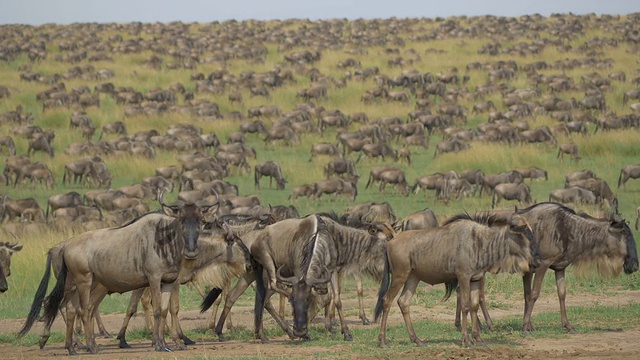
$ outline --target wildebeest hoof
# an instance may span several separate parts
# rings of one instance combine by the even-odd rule
[[[122,340],[119,343],[119,348],[123,349],[127,348],[125,349],[131,348],[131,347],[126,341]]]
[[[225,342],[227,341],[226,338],[222,335],[218,335],[218,341],[221,342]]]
[[[367,319],[365,318],[362,322],[363,325],[371,325],[371,322]]]
[[[184,343],[184,345],[194,345],[197,343],[186,336],[183,335],[182,339]]]
[[[344,334],[344,341],[353,341],[353,337],[351,333],[348,333]]]
[[[307,342],[311,341],[312,340],[310,336],[306,335],[308,336],[301,337],[302,341]]]

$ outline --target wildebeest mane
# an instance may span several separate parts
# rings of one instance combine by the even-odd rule
[[[320,244],[318,244],[318,239],[320,234],[327,234],[326,224],[320,216],[316,216],[317,223],[317,227],[315,233],[309,238],[304,240],[301,263],[301,269],[303,274],[307,274],[311,267],[315,257],[318,250],[318,246],[323,246]]]
[[[164,212],[160,209],[158,210],[157,210],[145,213],[136,217],[125,223],[119,226],[111,228],[112,229],[120,229],[128,226],[138,221],[144,217],[151,214],[161,214]]]
[[[505,218],[486,212],[477,213],[472,215],[467,212],[458,214],[446,220],[442,225],[443,226],[462,220],[467,220],[475,222],[482,225],[490,226],[494,226],[507,225],[508,223]]]

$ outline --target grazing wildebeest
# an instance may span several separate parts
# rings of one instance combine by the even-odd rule
[[[385,156],[390,156],[394,161],[398,161],[398,153],[396,149],[392,149],[390,145],[384,142],[377,142],[379,143],[365,144],[362,147],[362,151],[355,162],[357,163],[359,162],[363,154],[369,159],[381,157],[384,162]]]
[[[433,211],[429,208],[425,208],[425,209],[418,211],[412,213],[406,216],[402,221],[400,225],[400,230],[405,231],[410,230],[429,229],[434,228],[439,226],[438,221]]]
[[[532,202],[531,195],[529,186],[524,183],[502,183],[495,186],[492,198],[492,208],[499,204],[501,199],[510,200],[516,200],[528,207]]]
[[[501,272],[524,273],[530,271],[530,266],[535,265],[538,249],[533,233],[526,222],[522,218],[514,216],[506,220],[496,217],[484,215],[473,217],[465,214],[453,217],[440,227],[424,230],[412,230],[399,233],[388,245],[385,272],[378,296],[375,312],[376,321],[382,316],[379,337],[380,345],[384,347],[388,346],[386,335],[387,319],[392,301],[402,288],[402,292],[398,301],[411,340],[418,346],[424,346],[423,342],[417,337],[410,319],[410,308],[411,300],[420,280],[432,285],[445,283],[446,289],[445,299],[459,286],[461,305],[463,310],[462,341],[463,346],[481,343],[477,313],[480,301],[478,296],[483,290],[483,283],[486,272],[497,273]],[[467,315],[471,310],[472,334],[473,340],[469,337],[467,327]]]
[[[240,127],[240,131],[246,133],[263,133],[267,132],[267,129],[263,121],[257,120],[251,121],[253,122],[242,124]]]
[[[640,178],[640,165],[625,165],[620,171],[620,173],[618,181],[618,188],[622,185],[626,190],[626,182],[630,179],[636,179]]]
[[[23,246],[16,243],[0,242],[0,293],[5,293],[8,289],[7,279],[11,274],[10,266],[11,262],[11,256],[15,253],[21,250]]]
[[[126,135],[127,131],[126,130],[126,125],[121,121],[116,121],[116,122],[105,124],[102,128],[102,133],[100,136],[101,138],[103,134],[111,134]]]
[[[332,179],[321,180],[313,184],[314,188],[314,192],[312,196],[312,200],[317,200],[321,195],[326,194],[334,194],[334,200],[339,195],[350,195],[351,201],[355,201],[358,193],[357,189],[357,185],[352,181],[341,178],[334,178]]]
[[[98,161],[103,161],[100,157],[95,156],[93,157],[88,157],[71,162],[65,165],[64,173],[62,183],[64,187],[66,184],[71,185],[72,178],[73,176],[73,184],[81,183],[87,183],[89,179],[91,173],[95,170],[94,163]]]
[[[557,142],[556,138],[553,135],[549,127],[544,125],[537,128],[529,130],[521,131],[519,135],[522,142],[530,143],[541,142],[551,142],[554,146]]]
[[[591,170],[587,169],[583,169],[585,170],[577,171],[573,172],[565,176],[565,187],[569,187],[568,186],[569,183],[577,180],[583,180],[591,178],[597,178],[596,174]]]
[[[374,276],[382,270],[380,266],[382,262],[373,259],[383,260],[384,249],[393,232],[387,225],[371,225],[364,229],[358,229],[344,225],[327,216],[311,215],[302,219],[287,219],[268,226],[263,230],[257,230],[258,235],[250,233],[245,237],[254,237],[250,252],[259,264],[256,268],[256,295],[255,316],[256,338],[267,341],[262,330],[262,314],[265,303],[275,291],[285,293],[290,300],[294,310],[294,326],[293,333],[295,337],[308,338],[308,312],[312,297],[311,291],[314,287],[319,294],[327,293],[327,284],[331,284],[332,298],[340,319],[341,329],[345,340],[352,341],[352,336],[345,322],[340,295],[340,275],[346,273],[370,273]],[[286,293],[277,287],[277,281],[292,286],[291,294]],[[267,275],[265,283],[262,274],[264,270]],[[324,324],[330,330],[331,324]]]
[[[597,178],[590,178],[588,179],[572,181],[564,185],[567,187],[578,186],[591,191],[599,197],[601,201],[606,202],[612,211],[617,214],[618,212],[618,199],[612,191],[608,184],[605,180]]]
[[[278,163],[274,161],[267,161],[265,162],[256,164],[254,170],[255,171],[254,178],[255,182],[254,183],[257,188],[260,189],[259,179],[263,176],[269,177],[269,188],[271,188],[272,180],[275,179],[277,184],[277,190],[284,190],[286,181],[283,177],[281,169]]]
[[[560,144],[557,156],[557,157],[562,163],[564,154],[566,154],[570,156],[571,161],[576,163],[576,165],[581,158],[578,153],[578,145],[572,142],[568,143]]]
[[[579,203],[588,204],[595,204],[599,197],[593,192],[589,190],[579,187],[575,186],[570,188],[557,189],[550,192],[549,197],[549,201],[557,202],[565,204],[570,203],[581,204]]]
[[[473,169],[471,170],[465,170],[460,173],[459,176],[461,179],[465,179],[470,184],[475,186],[474,194],[476,191],[480,197],[482,195],[482,191],[484,184],[485,175],[483,171],[479,169]]]
[[[367,202],[348,206],[344,215],[347,225],[357,225],[365,223],[385,223],[391,225],[395,225],[397,218],[391,204],[385,201],[381,203],[373,202]]]
[[[518,172],[522,174],[523,178],[528,178],[532,180],[537,179],[541,179],[548,180],[548,173],[546,170],[539,168],[535,166],[531,166],[531,167],[525,169],[521,169],[515,170]]]
[[[264,139],[265,145],[275,143],[275,141],[283,141],[287,145],[296,145],[300,144],[301,140],[299,135],[293,130],[289,127],[285,126],[279,126],[267,130],[266,135]]]
[[[354,161],[348,158],[339,159],[333,160],[326,164],[323,169],[325,174],[328,180],[333,174],[341,175],[345,174],[349,176],[355,177],[359,176],[357,173]]]
[[[27,153],[28,157],[37,151],[41,151],[47,153],[50,157],[54,157],[54,153],[55,153],[54,149],[51,145],[52,138],[42,135],[40,135],[45,133],[40,133],[32,135],[28,142],[28,148]]]
[[[86,232],[64,242],[58,258],[62,265],[55,287],[44,301],[51,272],[52,254],[48,255],[46,268],[26,322],[20,332],[23,337],[33,325],[44,302],[44,316],[45,326],[50,328],[60,308],[68,303],[72,294],[72,286],[76,287],[79,300],[77,311],[83,323],[88,351],[96,354],[97,346],[93,333],[93,312],[100,300],[109,293],[123,293],[143,287],[151,287],[152,304],[158,304],[154,308],[154,323],[153,336],[156,351],[164,351],[167,347],[163,334],[167,309],[160,305],[162,293],[170,293],[170,297],[177,297],[180,283],[178,275],[183,268],[188,269],[199,256],[197,244],[202,220],[206,213],[217,204],[198,206],[194,204],[164,204],[161,194],[158,200],[162,208],[161,212],[146,214],[124,226]],[[71,355],[77,353],[73,347],[73,322],[67,321],[65,347]],[[172,337],[178,346],[178,331],[172,306]]]
[[[380,182],[380,178],[381,174],[387,171],[395,170],[399,170],[398,166],[392,165],[382,165],[384,166],[375,167],[370,170],[370,172],[368,180],[366,185],[365,188],[366,190],[369,186],[373,186],[376,182]]]
[[[496,185],[503,183],[520,183],[524,181],[524,177],[520,172],[513,170],[508,171],[496,174],[492,174],[485,176],[484,181],[484,188],[488,194],[492,194]]]
[[[638,270],[638,257],[635,240],[632,232],[625,220],[613,215],[608,219],[596,219],[577,215],[571,208],[555,203],[540,203],[516,212],[524,217],[532,228],[540,247],[540,264],[523,276],[525,299],[525,309],[523,321],[523,332],[530,332],[534,330],[531,321],[532,309],[540,295],[543,279],[548,268],[554,270],[560,307],[562,326],[569,331],[574,330],[568,321],[565,304],[566,294],[565,269],[573,263],[580,270],[591,263],[601,276],[609,277],[618,275],[622,270],[628,275]]]

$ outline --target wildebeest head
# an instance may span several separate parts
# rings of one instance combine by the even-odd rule
[[[163,201],[163,193],[159,193],[158,199],[163,211],[166,215],[177,219],[178,223],[178,235],[184,242],[184,247],[183,254],[186,259],[195,259],[198,255],[198,251],[197,242],[200,234],[201,224],[207,212],[215,206],[217,210],[218,202],[211,205],[199,205],[192,203],[176,203],[167,205]]]
[[[635,239],[633,234],[626,221],[615,214],[610,220],[612,222],[608,232],[613,236],[619,239],[620,242],[624,242],[626,250],[626,255],[624,258],[623,269],[626,274],[630,274],[639,270],[639,262]]]
[[[530,259],[529,264],[526,266],[536,268],[540,263],[541,256],[540,253],[539,244],[529,223],[522,217],[518,215],[514,215],[509,219],[510,232],[513,236],[513,240],[520,246],[512,249],[511,255],[520,256],[524,259]],[[528,249],[528,254],[523,253],[523,249]]]
[[[0,293],[3,293],[8,290],[8,286],[6,278],[11,275],[10,267],[11,259],[11,255],[16,252],[20,251],[22,249],[22,245],[18,245],[17,243],[10,243],[0,243]]]
[[[315,294],[311,291],[314,290],[321,295],[325,295],[328,291],[327,284],[330,280],[331,274],[325,266],[322,270],[322,275],[316,278],[312,278],[304,276],[300,277],[293,276],[285,277],[281,274],[282,266],[277,270],[277,279],[280,283],[291,286],[291,292],[288,297],[293,309],[294,325],[294,335],[300,337],[308,337],[308,314],[309,308],[313,301]]]

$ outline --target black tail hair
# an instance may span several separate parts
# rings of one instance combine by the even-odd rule
[[[263,277],[263,273],[264,273],[262,265],[256,262],[255,272],[256,276],[256,290],[254,310],[254,329],[259,329],[262,323],[263,313],[265,303],[266,299],[266,289]]]
[[[209,309],[215,302],[219,296],[222,292],[222,289],[218,288],[212,288],[203,300],[200,307],[201,309],[200,313],[203,313]]]
[[[381,285],[378,294],[378,299],[375,307],[374,314],[374,322],[377,322],[383,310],[383,304],[384,298],[389,289],[390,283],[390,264],[386,248],[384,252],[385,259],[385,263],[383,275]]]
[[[444,283],[446,284],[445,285],[445,295],[444,295],[442,300],[443,302],[448,300],[453,292],[454,291],[458,288],[458,281],[459,280],[455,279]]]
[[[22,337],[28,333],[31,328],[36,320],[39,314],[42,307],[48,286],[49,281],[51,273],[51,256],[50,252],[47,256],[45,271],[42,278],[40,283],[36,291],[32,305],[23,328],[18,332],[18,337]]]
[[[60,273],[58,274],[57,281],[53,289],[50,293],[45,299],[44,308],[44,315],[45,327],[50,328],[55,318],[59,312],[65,293],[65,285],[68,272],[69,271],[63,257],[62,267]]]

